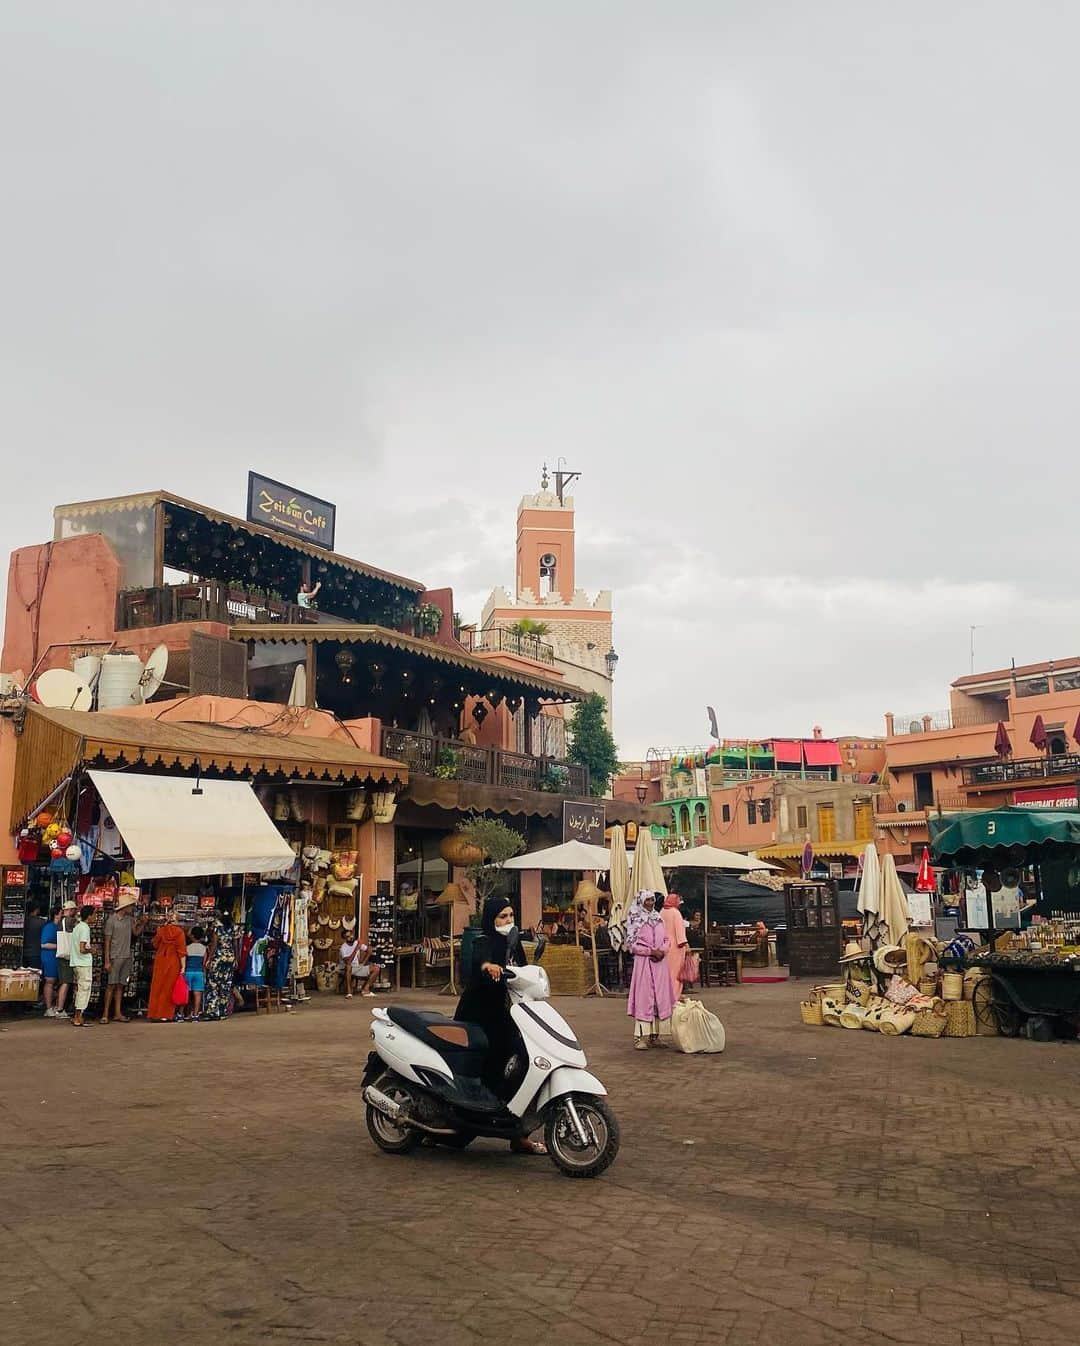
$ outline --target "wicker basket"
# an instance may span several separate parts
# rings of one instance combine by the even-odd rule
[[[964,977],[961,973],[947,972],[942,975],[942,995],[945,1000],[951,1002],[957,1002],[963,1000],[964,988]]]
[[[565,995],[584,996],[588,985],[586,958],[585,952],[576,945],[549,945],[544,954],[543,966],[548,975],[552,995]]]
[[[803,1024],[810,1026],[822,1026],[824,1022],[821,1000],[800,1001],[800,1012]]]
[[[911,1028],[912,1036],[937,1038],[945,1033],[947,1025],[947,1016],[932,1010],[924,1010],[917,1013]]]
[[[977,984],[989,976],[988,970],[980,968],[975,968],[964,972],[963,999],[969,1001],[973,1000],[974,989]]]
[[[820,999],[832,999],[838,1001],[842,1004],[845,1000],[845,984],[842,982],[822,985],[814,988],[814,995]]]
[[[946,1006],[946,1026],[944,1035],[950,1037],[970,1037],[976,1035],[976,1021],[973,1007],[970,1001],[950,1000]]]
[[[864,1007],[869,1005],[872,994],[872,988],[868,982],[852,979],[846,984],[846,1003]]]
[[[922,977],[918,984],[918,989],[920,994],[933,997],[937,995],[938,991],[938,983],[936,978]]]

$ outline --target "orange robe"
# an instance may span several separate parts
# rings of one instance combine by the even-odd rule
[[[153,938],[155,953],[149,999],[148,1020],[170,1021],[174,1018],[176,1010],[172,997],[174,988],[181,971],[182,960],[186,957],[187,938],[183,929],[174,922],[160,926]]]
[[[669,940],[669,946],[666,956],[666,965],[672,984],[674,997],[677,1002],[682,996],[684,988],[679,976],[688,947],[686,922],[678,909],[665,907],[659,912]]]

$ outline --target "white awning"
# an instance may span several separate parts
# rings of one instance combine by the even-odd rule
[[[190,877],[227,873],[273,873],[292,866],[295,854],[276,828],[246,781],[200,780],[200,794],[194,794],[195,778],[90,770],[90,778],[135,861],[135,878]]]

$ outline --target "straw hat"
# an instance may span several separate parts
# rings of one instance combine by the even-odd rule
[[[64,912],[77,910],[77,905],[74,900],[69,899],[64,902],[62,909]]]
[[[136,898],[130,894],[123,894],[118,897],[115,909],[118,911],[123,910],[136,904]]]
[[[858,940],[851,940],[846,943],[843,955],[839,961],[843,963],[869,958],[870,955],[866,953],[861,944]]]
[[[882,945],[873,953],[873,963],[877,971],[887,974],[897,972],[902,974],[906,972],[907,962],[907,954],[905,949],[894,945]]]

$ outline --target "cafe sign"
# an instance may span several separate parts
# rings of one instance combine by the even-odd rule
[[[333,550],[335,540],[336,506],[254,472],[248,473],[247,521],[267,527],[328,550]]]
[[[601,803],[564,801],[563,810],[562,842],[575,840],[589,844],[603,846],[605,842],[605,828],[606,822],[605,805]]]

